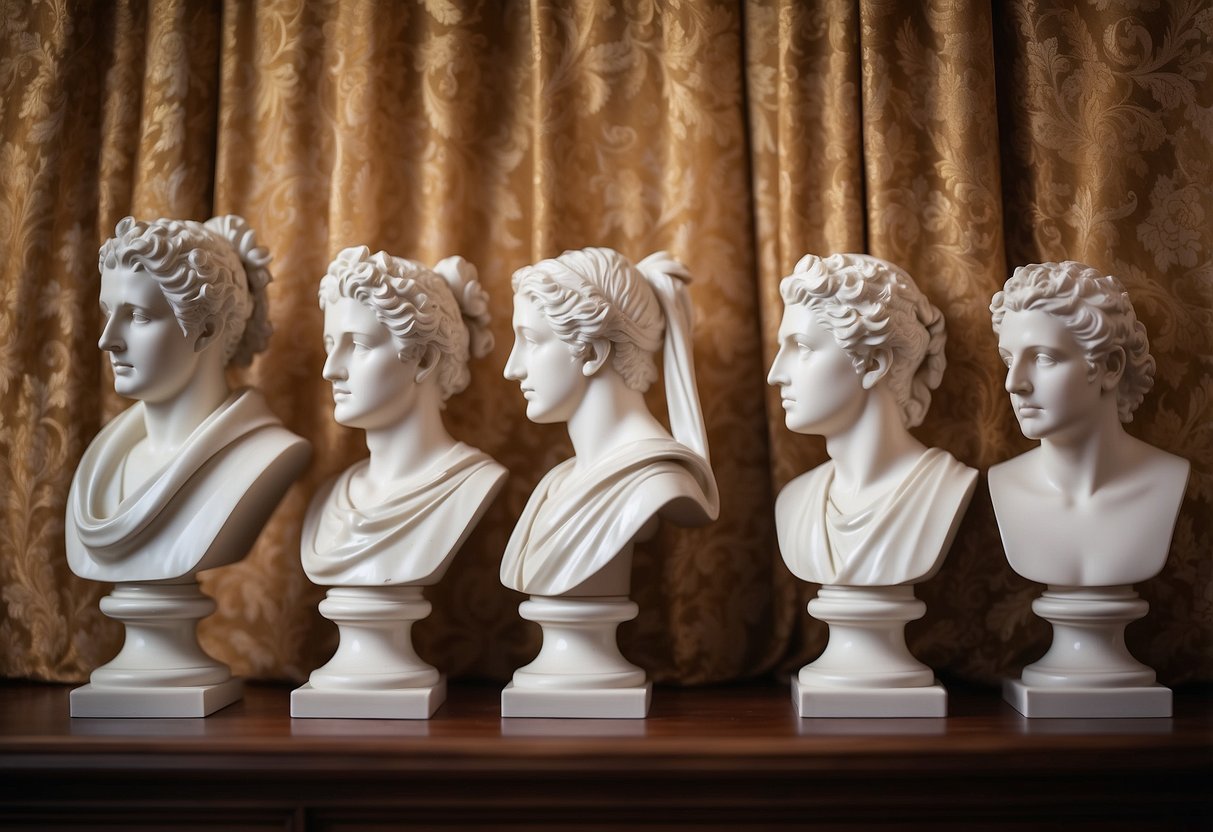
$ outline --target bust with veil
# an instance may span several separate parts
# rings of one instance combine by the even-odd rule
[[[662,515],[681,525],[698,525],[716,519],[718,500],[694,376],[690,339],[691,311],[685,285],[689,277],[684,267],[661,251],[634,265],[614,250],[588,247],[520,269],[513,276],[515,343],[504,372],[521,385],[528,418],[537,423],[566,423],[575,456],[552,469],[537,485],[507,545],[500,572],[505,586],[534,595],[626,594],[627,574],[613,577],[610,588],[597,587],[595,580],[634,539],[651,533],[655,517]],[[643,395],[657,377],[655,355],[663,352],[672,436],[649,411]]]
[[[530,421],[566,424],[575,455],[554,467],[539,481],[509,539],[500,569],[503,585],[532,596],[520,605],[520,615],[541,625],[544,640],[537,658],[517,671],[502,695],[502,716],[616,718],[644,718],[652,691],[644,670],[627,662],[616,646],[615,627],[638,614],[638,605],[627,599],[633,542],[651,537],[661,516],[685,526],[714,521],[720,509],[693,370],[688,274],[684,266],[660,251],[635,265],[612,249],[587,247],[518,270],[513,276],[515,341],[504,375],[520,383]],[[643,394],[657,378],[656,353],[662,354],[670,431],[651,414]]]

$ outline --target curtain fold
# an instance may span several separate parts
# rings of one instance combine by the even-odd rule
[[[1027,449],[1006,397],[987,304],[1015,264],[1079,258],[1123,278],[1149,331],[1159,378],[1128,430],[1194,463],[1167,568],[1140,588],[1152,611],[1129,631],[1131,648],[1169,683],[1213,678],[1213,177],[1213,14],[1198,0],[1162,4],[906,3],[849,0],[662,3],[631,0],[388,3],[287,0],[94,4],[40,0],[15,7],[0,19],[0,676],[78,681],[117,650],[121,629],[96,609],[108,587],[74,578],[64,562],[63,519],[71,472],[102,423],[124,408],[99,349],[97,249],[121,217],[245,215],[273,256],[271,348],[231,381],[260,386],[286,424],[315,443],[315,457],[244,561],[201,576],[220,608],[200,629],[203,646],[243,676],[300,680],[329,656],[337,638],[298,562],[299,526],[319,484],[366,453],[360,434],[334,424],[315,287],[337,250],[363,244],[428,263],[459,253],[475,264],[492,299],[495,351],[472,365],[472,385],[446,407],[451,432],[498,458],[512,473],[505,489],[438,586],[427,590],[435,612],[415,628],[420,653],[454,677],[503,680],[538,650],[538,629],[516,615],[522,597],[499,586],[496,569],[511,528],[539,477],[572,451],[562,427],[529,424],[517,386],[500,376],[512,341],[510,275],[518,267],[578,246],[609,245],[635,260],[664,247],[690,267],[696,312],[695,359],[722,506],[721,520],[701,530],[666,527],[636,548],[632,594],[641,616],[620,629],[624,652],[658,680],[695,685],[792,670],[821,650],[826,630],[803,610],[816,589],[791,577],[776,550],[772,502],[784,482],[826,459],[821,440],[787,432],[776,392],[764,384],[782,308],[777,284],[803,254],[863,250],[902,265],[946,316],[948,368],[917,436],[982,469]],[[1043,653],[1050,634],[1029,608],[1039,590],[1007,567],[983,480],[943,570],[918,590],[929,611],[908,630],[912,650],[950,677],[990,683]],[[648,397],[655,414],[666,419],[659,385]]]

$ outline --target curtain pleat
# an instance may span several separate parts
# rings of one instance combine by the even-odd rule
[[[100,425],[124,408],[99,349],[97,249],[121,217],[245,215],[273,256],[271,348],[231,381],[259,386],[287,425],[312,440],[316,454],[245,560],[201,576],[220,609],[199,628],[204,647],[243,676],[300,680],[329,656],[337,638],[298,562],[299,527],[319,484],[367,453],[360,433],[334,424],[315,290],[330,258],[357,244],[430,263],[457,253],[475,263],[492,300],[495,351],[472,364],[472,386],[446,406],[449,429],[510,468],[508,485],[429,597],[435,611],[414,629],[420,653],[455,678],[505,679],[538,650],[538,628],[516,615],[521,596],[500,586],[496,570],[511,528],[539,477],[572,451],[563,428],[528,423],[516,385],[501,376],[512,339],[510,274],[519,267],[576,246],[609,245],[635,260],[663,248],[689,265],[696,313],[695,359],[723,513],[706,529],[664,528],[636,546],[632,594],[641,616],[620,629],[624,652],[660,682],[712,683],[792,670],[822,649],[826,629],[803,610],[816,590],[788,573],[775,546],[773,498],[786,481],[826,459],[821,440],[787,432],[777,394],[764,382],[782,312],[777,285],[803,254],[865,250],[903,266],[947,317],[947,371],[917,436],[982,469],[1027,449],[1008,404],[987,305],[1014,265],[1047,259],[1081,259],[1123,278],[1149,331],[1159,376],[1129,431],[1194,463],[1168,566],[1141,589],[1151,614],[1130,630],[1130,646],[1169,683],[1213,677],[1213,184],[1213,16],[1200,0],[1161,4],[923,3],[853,0],[662,3],[628,0],[390,3],[286,0],[96,4],[45,0],[17,5],[0,23],[0,676],[79,681],[116,651],[121,629],[96,609],[108,587],[74,578],[65,564],[62,523],[72,471]],[[943,570],[917,589],[929,612],[908,629],[912,650],[947,676],[990,683],[1041,654],[1050,634],[1029,608],[1039,590],[1007,567],[983,480]],[[648,397],[655,414],[666,419],[660,385]]]

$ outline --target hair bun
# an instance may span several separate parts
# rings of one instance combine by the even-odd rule
[[[432,269],[447,282],[458,304],[469,334],[469,351],[473,357],[480,358],[488,354],[493,348],[494,338],[490,328],[491,318],[489,296],[479,281],[477,268],[464,258],[456,255],[442,259]]]
[[[255,232],[243,217],[233,214],[228,214],[214,217],[203,224],[207,229],[220,235],[230,243],[244,270],[251,307],[242,336],[229,362],[241,366],[248,365],[254,356],[266,348],[273,330],[268,315],[267,285],[273,280],[268,266],[272,258],[267,248],[258,244]]]

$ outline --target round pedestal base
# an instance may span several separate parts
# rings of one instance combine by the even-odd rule
[[[923,616],[926,605],[914,597],[912,586],[876,587],[823,586],[815,599],[807,604],[810,615],[829,624],[829,640],[823,655],[800,670],[793,697],[801,716],[876,717],[937,717],[946,715],[946,693],[936,681],[933,671],[913,657],[905,644],[904,624]]]
[[[319,612],[338,626],[339,642],[335,655],[324,665],[310,674],[309,682],[291,693],[291,716],[298,718],[361,718],[428,719],[445,700],[446,684],[439,672],[417,655],[411,641],[411,626],[430,614],[432,607],[417,586],[332,587],[319,605]]]
[[[180,584],[129,583],[116,585],[111,593],[100,600],[101,612],[125,625],[124,646],[113,660],[93,671],[88,685],[71,692],[71,716],[104,717],[202,717],[239,699],[241,691],[240,681],[232,679],[228,667],[205,653],[196,639],[197,622],[215,611],[215,602],[202,593],[196,581]]]
[[[651,691],[643,670],[627,661],[618,650],[616,635],[618,625],[637,616],[638,606],[624,597],[550,597],[534,596],[520,605],[520,616],[540,624],[543,634],[542,648],[534,661],[515,672],[512,683],[502,692],[502,716],[598,718],[642,718],[646,715]]]
[[[1171,690],[1156,684],[1155,671],[1131,657],[1123,636],[1128,624],[1146,615],[1149,605],[1130,587],[1050,587],[1033,604],[1033,610],[1053,626],[1053,640],[1044,657],[1024,668],[1021,679],[1004,684],[1004,698],[1027,717],[1146,717],[1171,715]]]

